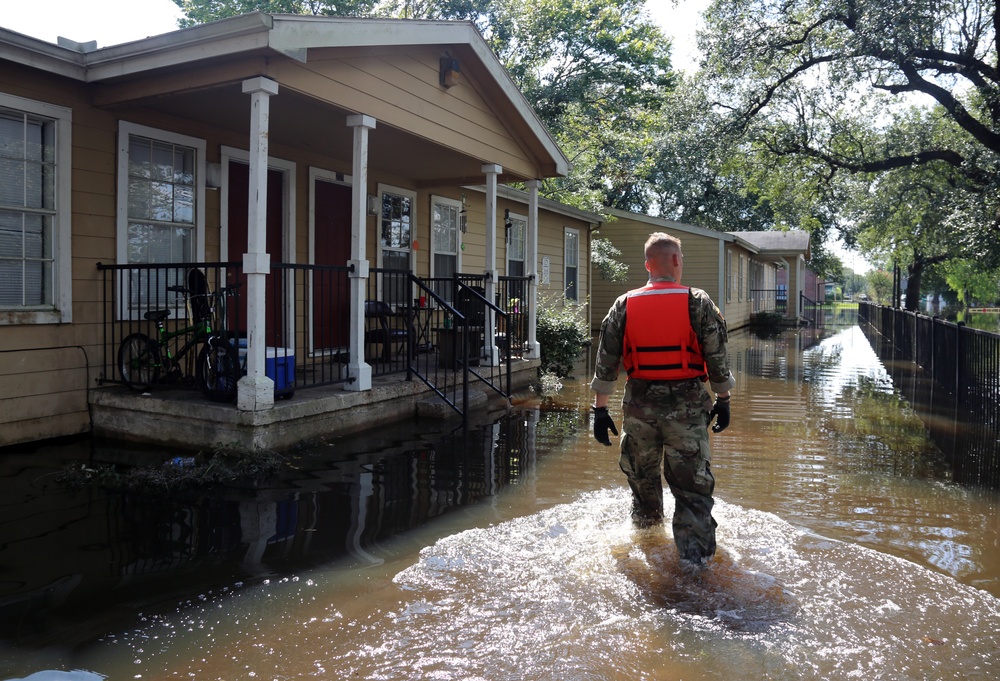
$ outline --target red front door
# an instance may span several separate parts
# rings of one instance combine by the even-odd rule
[[[351,191],[349,186],[319,179],[314,182],[314,264],[342,266],[346,265],[350,257],[351,229]],[[350,315],[349,281],[345,272],[317,270],[314,275],[312,291],[313,301],[313,349],[318,352],[344,348],[348,345]]]

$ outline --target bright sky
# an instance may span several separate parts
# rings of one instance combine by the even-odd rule
[[[1,27],[54,43],[60,35],[80,43],[96,40],[99,47],[106,47],[176,30],[181,11],[172,0],[45,0],[41,6],[19,0],[0,0],[5,5],[0,20]],[[673,61],[675,68],[689,72],[695,71],[697,59],[695,32],[700,26],[700,13],[709,0],[648,0],[648,9],[653,18],[673,40]],[[847,266],[858,272],[863,272],[871,267],[859,256],[845,251],[837,244],[830,244],[833,250]]]
[[[96,40],[99,47],[105,47],[171,31],[177,28],[177,20],[182,14],[173,0],[45,0],[42,11],[33,3],[16,0],[3,0],[4,9],[0,19],[0,26],[53,43],[61,36],[81,43]],[[648,0],[650,14],[674,40],[676,66],[688,70],[693,69],[694,31],[700,9],[707,4],[707,0]]]

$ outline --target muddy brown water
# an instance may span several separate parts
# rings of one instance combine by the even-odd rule
[[[65,679],[543,679],[994,679],[1000,675],[1000,494],[951,483],[949,456],[929,441],[924,424],[900,396],[858,326],[845,326],[818,341],[801,330],[767,340],[737,332],[730,343],[737,376],[731,429],[712,438],[720,554],[706,571],[691,574],[680,566],[667,528],[633,530],[627,521],[629,500],[615,450],[595,443],[589,434],[586,381],[567,381],[556,397],[524,396],[510,417],[470,434],[455,435],[418,423],[295,453],[301,474],[277,489],[228,494],[228,498],[146,503],[93,489],[70,494],[53,487],[42,466],[25,455],[4,460],[2,484],[7,491],[2,529],[3,613],[10,627],[0,660],[0,678]]]

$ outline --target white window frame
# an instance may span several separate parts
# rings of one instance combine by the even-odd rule
[[[189,147],[195,149],[195,190],[194,233],[195,252],[192,256],[192,263],[204,262],[205,242],[205,196],[206,140],[120,120],[118,138],[117,193],[116,200],[117,215],[116,224],[117,248],[117,262],[122,265],[128,265],[128,206],[130,138],[134,135],[172,144]],[[139,310],[132,309],[125,297],[125,292],[120,289],[121,278],[119,278],[118,300],[120,301],[117,313],[120,319],[139,318]]]
[[[385,251],[396,252],[403,252],[404,250],[408,253],[409,269],[411,273],[415,272],[415,258],[413,250],[413,242],[416,238],[418,209],[416,192],[411,190],[391,185],[379,183],[378,188],[378,211],[376,215],[376,233],[377,261],[380,268],[385,267],[383,259]],[[394,194],[410,198],[410,236],[407,249],[387,249],[383,248],[381,235],[382,227],[381,223],[382,215],[383,195],[387,193]],[[379,277],[377,294],[380,300],[386,300],[382,288],[383,278]]]
[[[568,227],[564,227],[563,272],[564,270],[563,285],[563,293],[564,299],[579,303],[580,301],[580,253],[582,245],[580,238],[580,230]],[[571,235],[575,238],[576,244],[575,257],[576,261],[575,265],[576,275],[574,283],[574,289],[576,292],[576,298],[569,298],[570,283],[568,269],[569,265],[567,256],[570,254],[569,247],[569,238]]]
[[[53,300],[51,306],[47,305],[42,308],[17,306],[0,308],[0,325],[43,324],[56,324],[72,322],[72,143],[72,109],[0,92],[0,106],[9,109],[52,120],[55,127],[55,177],[54,214],[52,220]]]
[[[430,245],[429,254],[430,261],[429,266],[430,277],[435,279],[438,275],[435,269],[435,257],[439,252],[436,250],[433,232],[434,228],[434,206],[439,205],[446,206],[457,210],[459,217],[455,227],[456,230],[455,273],[460,273],[462,270],[462,251],[461,212],[463,205],[461,201],[437,195],[431,195],[431,217],[429,229],[429,241]],[[448,256],[452,253],[446,253]]]
[[[522,263],[523,272],[528,273],[526,260],[527,252],[527,239],[528,223],[527,216],[511,212],[508,216],[512,222],[519,222],[523,223],[524,227],[521,246],[523,257],[521,260],[514,260]],[[505,256],[506,256],[505,271],[511,277],[510,264],[511,260],[510,255],[511,249],[510,247],[512,242],[507,244]],[[511,230],[513,234],[513,227]]]

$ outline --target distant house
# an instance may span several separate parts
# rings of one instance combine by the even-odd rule
[[[799,270],[808,254],[808,234],[801,232],[720,232],[674,221],[613,209],[607,209],[613,220],[603,224],[594,237],[608,239],[623,254],[618,258],[628,266],[628,280],[623,283],[608,282],[595,275],[592,292],[591,324],[594,330],[598,330],[607,311],[618,295],[646,284],[647,274],[644,265],[643,246],[650,233],[661,231],[680,238],[685,256],[685,264],[682,283],[704,289],[711,296],[725,316],[729,329],[737,329],[748,324],[752,315],[756,312],[779,309],[793,318],[797,315],[798,297],[788,295],[788,288],[779,287],[779,273],[782,268]],[[792,279],[793,288],[802,279]]]
[[[370,391],[379,374],[412,370],[388,342],[417,332],[373,326],[368,300],[386,303],[389,314],[414,320],[413,305],[430,302],[419,329],[421,347],[447,335],[459,286],[477,293],[497,311],[477,318],[483,367],[513,361],[538,365],[534,302],[541,289],[584,304],[589,285],[589,234],[599,217],[538,199],[539,180],[565,175],[570,164],[470,22],[355,19],[254,13],[107,48],[61,40],[57,46],[0,28],[0,376],[0,445],[89,431],[94,410],[119,393],[116,416],[102,423],[114,437],[143,427],[139,412],[159,421],[162,436],[205,445],[237,436],[256,445],[288,444],[288,409],[273,414],[275,390],[328,385],[350,394]],[[124,333],[154,333],[144,315],[163,307],[177,323],[185,314],[176,290],[188,268],[204,268],[215,287],[244,285],[224,320],[239,337],[247,374],[239,381],[238,404],[218,413],[201,407],[167,409],[105,388],[121,379],[115,356]],[[375,423],[391,412],[358,398],[333,419],[326,403],[294,418],[316,420],[311,432]],[[287,384],[277,385],[275,362],[288,362]],[[524,192],[505,189],[508,182],[523,182]]]
[[[810,238],[808,232],[797,230],[779,231],[736,232],[731,233],[755,245],[759,250],[758,261],[775,266],[775,287],[779,307],[784,307],[786,316],[790,319],[797,320],[802,316],[801,301],[802,294],[815,303],[823,300],[822,295],[817,299],[817,284],[816,275],[805,264],[810,256]]]

